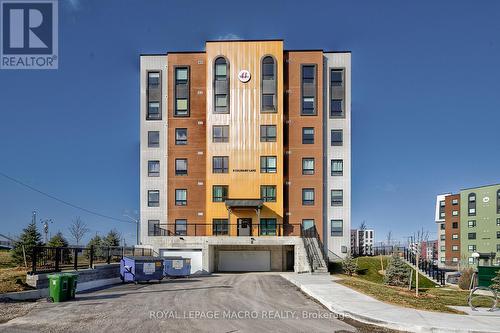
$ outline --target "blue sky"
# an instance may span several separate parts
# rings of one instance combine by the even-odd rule
[[[61,0],[59,10],[59,69],[47,71],[0,71],[0,171],[56,196],[89,209],[120,218],[126,210],[133,213],[139,206],[139,54],[184,50],[203,50],[205,40],[229,37],[248,39],[283,38],[287,49],[352,50],[352,160],[352,224],[357,227],[363,220],[376,230],[379,241],[390,229],[399,240],[423,226],[435,236],[433,217],[435,194],[473,186],[500,182],[500,33],[500,1],[336,1],[309,1],[305,7],[289,1],[218,2],[214,1],[187,1]],[[135,239],[134,225],[105,219],[70,208],[0,177],[0,233],[16,234],[29,222],[32,210],[37,209],[40,218],[53,218],[52,232],[61,231],[67,234],[67,227],[75,216],[81,216],[95,235],[116,227],[130,243]]]

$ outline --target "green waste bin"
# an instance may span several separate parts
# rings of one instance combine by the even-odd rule
[[[67,299],[75,299],[77,284],[78,275],[74,273],[65,273],[64,276],[66,276],[68,280],[68,288]]]
[[[68,291],[69,287],[68,282],[68,276],[65,276],[65,274],[48,274],[49,282],[49,301],[54,302],[62,302],[67,300],[69,295]]]

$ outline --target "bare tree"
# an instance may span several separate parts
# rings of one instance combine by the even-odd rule
[[[80,217],[76,217],[73,221],[69,228],[69,231],[71,235],[75,240],[76,241],[76,245],[79,245],[80,242],[83,238],[90,230],[88,229],[86,224],[82,221]]]
[[[387,242],[387,245],[390,246],[391,246],[392,240],[392,231],[389,231],[387,234],[386,238]]]

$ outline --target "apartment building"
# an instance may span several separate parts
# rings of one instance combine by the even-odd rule
[[[478,259],[474,259],[473,253],[479,256],[479,261],[483,264],[500,264],[500,184],[464,189],[456,194],[438,195],[436,201],[436,221],[438,225],[438,248],[439,266],[449,268],[457,268],[469,265],[476,264]]]
[[[351,254],[354,256],[365,256],[374,255],[374,234],[375,234],[373,229],[351,229]]]
[[[203,52],[171,52],[159,55],[140,55],[141,162],[140,197],[141,202],[140,239],[143,246],[150,246],[161,255],[181,255],[192,259],[193,272],[234,271],[260,271],[303,270],[302,263],[311,260],[304,253],[304,230],[316,236],[324,256],[332,259],[344,257],[350,250],[350,164],[351,75],[350,52],[326,52],[322,50],[284,50],[283,40],[207,41]]]
[[[426,260],[435,261],[437,262],[438,258],[438,241],[436,240],[433,240],[429,241],[425,241],[421,243],[421,257]]]

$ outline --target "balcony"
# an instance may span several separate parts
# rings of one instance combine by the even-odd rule
[[[270,236],[302,236],[301,231],[301,224],[277,223],[269,224],[253,223],[246,221],[242,221],[238,223],[190,223],[178,225],[174,223],[154,225],[154,228],[149,230],[148,236],[232,236],[236,237],[251,236],[261,236],[265,237]]]

